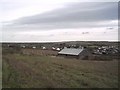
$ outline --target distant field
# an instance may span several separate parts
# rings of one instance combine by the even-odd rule
[[[46,56],[52,56],[50,55],[55,56],[56,56],[58,52],[58,51],[49,50],[35,49],[21,49],[22,54],[29,55],[33,55]]]
[[[3,56],[3,87],[5,87],[12,88],[10,87],[19,88],[60,88],[58,87],[65,88],[108,88],[114,88],[118,86],[118,61],[95,61],[85,60],[67,59],[58,57],[46,56],[33,56],[17,54],[6,54],[4,55]]]

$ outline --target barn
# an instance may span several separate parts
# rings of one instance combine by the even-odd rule
[[[58,56],[60,56],[72,58],[82,59],[83,58],[87,55],[86,50],[83,48],[66,48],[62,49],[59,53],[58,51]]]

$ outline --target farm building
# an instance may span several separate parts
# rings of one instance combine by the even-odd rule
[[[86,55],[87,57],[87,51],[83,48],[66,48],[62,49],[59,53],[58,51],[58,56],[68,57],[73,58],[81,59],[85,57]]]

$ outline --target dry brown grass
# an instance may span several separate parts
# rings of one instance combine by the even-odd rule
[[[7,84],[7,77],[9,76],[3,76],[3,87],[14,87],[14,85],[15,84],[16,88],[18,86],[24,88],[22,87],[28,88],[32,88],[36,87],[41,88],[60,88],[58,87],[65,88],[102,88],[100,87],[112,88],[117,87],[118,83],[118,61],[95,61],[83,60],[71,59],[67,59],[59,57],[43,56],[33,56],[17,54],[6,54],[8,55],[3,55],[3,64],[4,62],[3,69],[3,75],[10,73],[11,71],[10,72],[11,69],[13,70],[14,70],[13,76],[10,78],[17,78],[17,82],[15,81],[10,79],[10,80]],[[6,68],[7,64],[11,68],[10,70],[8,69],[10,68]],[[17,76],[14,76],[16,72]],[[8,83],[12,83],[14,84],[13,85],[11,84]],[[17,83],[14,83],[12,82],[16,82]]]

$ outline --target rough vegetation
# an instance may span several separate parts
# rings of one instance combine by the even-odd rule
[[[15,52],[11,54],[12,53],[7,53],[10,51],[3,51],[3,58],[2,56],[3,62],[3,87],[6,88],[60,88],[58,87],[65,88],[109,88],[114,88],[118,87],[118,62],[117,60],[109,61],[97,61],[83,60],[71,59],[61,58],[63,57],[47,56],[29,55],[25,55],[21,54],[18,50],[15,50]]]

